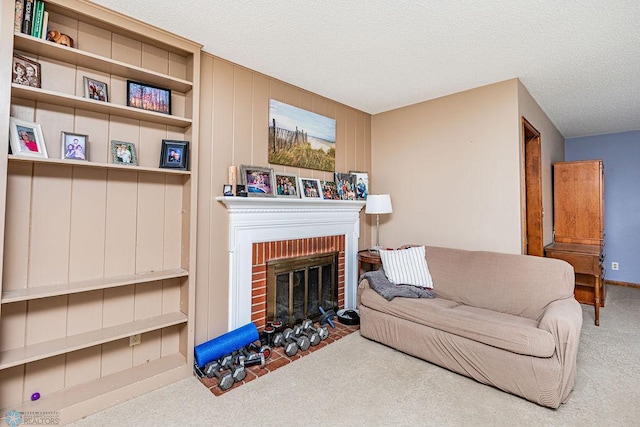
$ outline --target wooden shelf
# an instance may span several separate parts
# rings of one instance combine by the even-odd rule
[[[188,276],[188,271],[181,269],[170,270],[103,278],[94,280],[66,283],[13,290],[2,291],[1,304],[51,297],[117,287],[140,283],[145,283],[162,280]]]
[[[146,172],[166,174],[191,175],[191,172],[187,170],[179,170],[167,168],[144,167],[138,166],[131,166],[120,164],[101,163],[97,162],[74,160],[64,159],[42,158],[27,156],[9,155],[7,159],[11,162],[44,163],[76,167],[99,168],[132,170],[138,172]]]
[[[103,401],[103,409],[113,404],[122,402],[122,388],[156,388],[163,385],[172,383],[188,376],[192,368],[188,364],[183,354],[175,353],[123,371],[119,372],[47,395],[36,401],[29,401],[3,409],[2,413],[14,410],[25,412],[34,411],[61,412],[60,416],[65,420],[79,418],[75,415],[65,416],[66,411],[85,412],[80,408],[73,410],[79,406],[92,404],[97,400]],[[138,393],[134,389],[129,395],[134,396]],[[110,399],[105,399],[106,395],[115,395]]]
[[[154,85],[184,93],[192,89],[193,85],[191,82],[115,60],[88,52],[43,40],[25,34],[14,33],[14,48],[23,51],[82,67],[99,71]]]
[[[181,312],[174,312],[139,320],[84,333],[4,351],[0,353],[0,370],[74,351],[102,344],[135,335],[187,322],[188,316]]]
[[[12,97],[47,103],[77,109],[87,110],[99,113],[121,116],[128,118],[184,128],[192,125],[192,120],[188,118],[159,113],[107,102],[98,101],[94,100],[38,88],[12,83]]]

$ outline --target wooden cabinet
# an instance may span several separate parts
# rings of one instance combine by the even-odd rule
[[[70,48],[13,31],[13,1],[2,1],[0,68],[10,72],[13,52],[41,63],[41,88],[11,84],[11,72],[0,73],[0,133],[8,135],[9,116],[41,124],[49,159],[8,155],[7,141],[0,138],[0,218],[1,293],[0,306],[0,405],[3,410],[58,412],[62,424],[191,375],[193,360],[194,301],[200,45],[83,0],[51,0],[44,3],[49,15],[49,27],[71,36],[77,46]],[[171,115],[126,106],[127,79],[172,90]],[[190,170],[159,169],[162,139],[190,140]],[[61,135],[61,131],[88,135],[88,161],[61,160]],[[133,142],[137,148],[139,166],[112,164],[110,140]],[[84,76],[108,83],[108,102],[95,101],[84,96]],[[130,337],[141,335],[141,343],[130,347]],[[42,397],[32,403],[30,396],[37,391]]]
[[[604,270],[602,266],[604,258],[604,173],[602,160],[588,160],[590,161],[560,162],[554,164],[554,244],[545,248],[546,256],[565,260],[574,267],[576,278],[575,298],[581,303],[595,305],[595,324],[599,325],[599,308],[604,305]]]
[[[564,162],[554,163],[554,242],[602,245],[604,240],[604,172],[602,160],[591,160],[589,161]]]

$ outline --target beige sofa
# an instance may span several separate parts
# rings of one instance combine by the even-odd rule
[[[426,258],[434,284],[435,299],[394,298],[391,302],[383,298],[370,287],[366,279],[360,281],[358,289],[358,304],[361,320],[360,335],[399,350],[544,406],[556,408],[567,399],[574,386],[576,374],[576,359],[582,323],[581,307],[574,297],[573,269],[568,263],[553,259],[519,255],[430,247],[426,247]]]

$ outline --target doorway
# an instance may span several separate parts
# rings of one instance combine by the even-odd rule
[[[522,207],[523,229],[523,255],[544,256],[543,239],[543,222],[542,193],[541,152],[541,142],[540,133],[522,116],[522,151],[524,158],[522,163],[523,187]]]

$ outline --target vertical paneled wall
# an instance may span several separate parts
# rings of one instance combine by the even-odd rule
[[[354,170],[371,172],[370,138],[370,115],[291,85],[213,56],[203,52],[201,57],[200,128],[197,263],[196,320],[195,343],[200,343],[226,332],[228,315],[228,232],[227,209],[214,198],[222,195],[222,187],[227,181],[227,172],[230,165],[238,166],[242,164],[273,167],[277,171],[293,173],[300,176],[333,181],[333,173],[268,164],[268,127],[269,99],[274,99],[319,114],[336,119],[336,172],[345,172]],[[361,217],[360,248],[368,247],[370,243],[370,223],[362,212]],[[375,182],[370,181],[371,192],[375,193]]]

